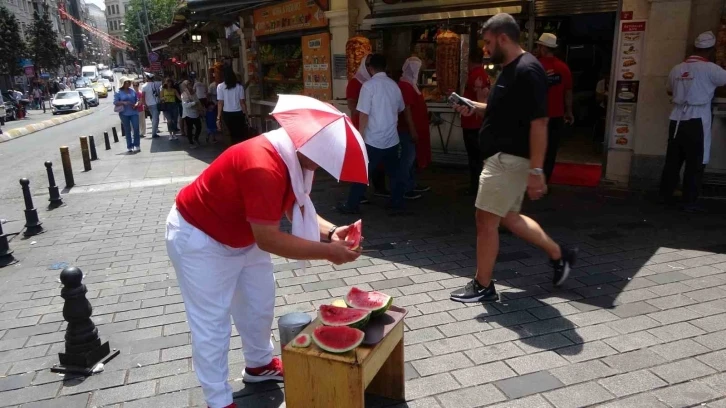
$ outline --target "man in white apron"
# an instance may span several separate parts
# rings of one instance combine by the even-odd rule
[[[668,93],[672,96],[674,107],[671,113],[667,154],[661,180],[660,193],[664,200],[672,202],[674,191],[679,181],[680,171],[685,161],[683,181],[683,210],[691,212],[700,210],[696,205],[700,189],[704,169],[710,157],[712,109],[711,104],[716,87],[726,85],[726,71],[710,61],[714,54],[716,36],[709,30],[699,35],[696,40],[694,54],[671,70],[667,86]]]

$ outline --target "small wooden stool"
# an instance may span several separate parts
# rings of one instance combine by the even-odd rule
[[[362,345],[349,352],[341,354],[328,353],[317,347],[314,342],[307,348],[298,348],[287,345],[282,352],[284,369],[285,399],[287,408],[364,408],[365,392],[396,400],[405,400],[404,352],[403,335],[403,321],[402,316],[376,345]],[[317,318],[302,332],[310,335],[321,324]]]

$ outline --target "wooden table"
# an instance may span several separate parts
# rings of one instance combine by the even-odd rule
[[[287,408],[364,408],[364,398],[365,392],[396,400],[405,400],[404,354],[403,333],[403,321],[401,318],[380,342],[374,345],[362,345],[349,352],[341,354],[328,353],[317,347],[314,342],[307,348],[298,348],[287,345],[282,352],[284,369],[285,399]],[[315,327],[321,324],[316,318],[303,332],[311,335]]]

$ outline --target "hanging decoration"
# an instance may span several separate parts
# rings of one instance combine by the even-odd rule
[[[97,35],[100,39],[116,48],[123,49],[130,51],[136,50],[128,43],[110,35],[96,28],[76,19],[72,16],[62,9],[58,9],[61,17],[69,20],[80,27],[88,31],[93,34]]]

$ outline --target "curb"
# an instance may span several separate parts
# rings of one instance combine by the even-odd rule
[[[46,120],[38,123],[32,124],[26,126],[5,131],[0,136],[0,143],[1,143],[34,133],[54,126],[92,114],[92,110],[88,109],[81,112],[78,112]]]

